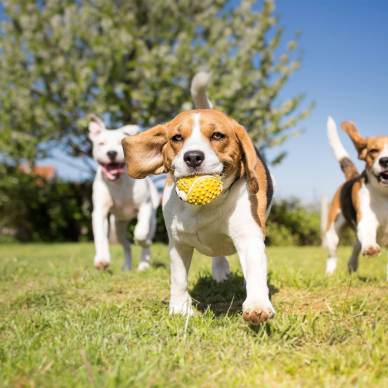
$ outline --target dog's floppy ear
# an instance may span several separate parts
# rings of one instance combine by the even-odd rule
[[[93,141],[99,133],[107,129],[106,128],[104,123],[98,116],[94,115],[91,115],[90,117],[89,128],[89,139]]]
[[[163,158],[163,149],[167,142],[167,133],[165,125],[158,125],[148,130],[135,135],[125,137],[122,141],[127,167],[128,175],[134,178],[143,178],[152,174],[159,174],[167,172]]]
[[[236,122],[235,131],[240,148],[242,156],[242,161],[247,180],[248,189],[251,194],[255,194],[258,192],[259,188],[258,178],[256,172],[256,167],[258,160],[255,148],[252,141],[244,127],[243,127]]]
[[[354,123],[350,121],[346,121],[341,124],[342,129],[348,134],[357,150],[358,151],[359,159],[363,160],[366,158],[367,152],[367,139],[361,136],[358,129]]]
[[[125,135],[130,136],[138,134],[141,130],[141,128],[137,125],[127,125],[120,128],[118,129]]]
[[[252,215],[265,235],[266,229],[266,217],[269,199],[267,196],[272,186],[272,182],[268,171],[261,158],[257,154],[253,143],[246,130],[241,125],[236,125],[235,130],[242,153],[242,161],[247,181],[247,185],[250,196]]]

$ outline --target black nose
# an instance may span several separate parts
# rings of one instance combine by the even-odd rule
[[[189,167],[193,167],[193,168],[197,167],[201,165],[205,158],[205,154],[201,151],[187,151],[183,156],[183,158],[185,162]]]
[[[107,154],[110,160],[113,161],[116,159],[117,155],[117,151],[108,151]]]
[[[388,157],[383,157],[379,159],[379,163],[382,167],[387,168],[388,166]]]

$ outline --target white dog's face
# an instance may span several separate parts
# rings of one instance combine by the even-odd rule
[[[115,130],[107,129],[102,121],[98,117],[93,116],[89,124],[89,138],[93,144],[93,156],[100,166],[105,177],[110,180],[117,180],[125,171],[125,162],[122,144],[120,143],[125,136],[137,134],[140,130],[140,126],[132,125],[125,126]]]

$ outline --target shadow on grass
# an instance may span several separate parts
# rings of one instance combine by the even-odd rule
[[[152,261],[151,264],[152,268],[158,269],[161,268],[166,269],[167,267],[166,263],[159,261]]]
[[[203,312],[209,309],[217,316],[241,314],[242,308],[242,304],[246,297],[245,282],[243,277],[239,274],[231,273],[228,278],[228,279],[221,283],[215,282],[210,275],[200,277],[190,293],[193,298],[197,303],[196,307],[198,310]],[[270,279],[272,274],[269,274],[268,281],[271,296],[275,294],[279,291],[276,287],[272,285]]]
[[[379,279],[377,277],[373,276],[357,276],[357,279],[362,282],[367,283],[377,282]]]

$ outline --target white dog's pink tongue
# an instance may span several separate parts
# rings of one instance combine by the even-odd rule
[[[112,163],[108,164],[102,165],[102,170],[106,177],[111,180],[115,180],[119,178],[124,172],[125,163]]]

